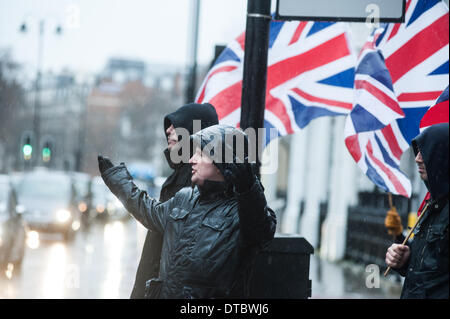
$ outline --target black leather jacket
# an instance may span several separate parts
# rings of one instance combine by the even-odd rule
[[[410,259],[402,269],[398,269],[399,273],[405,276],[405,280],[402,292],[401,298],[449,298],[449,211],[448,207],[449,173],[448,169],[449,159],[449,128],[448,123],[435,125],[422,132],[412,143],[416,155],[420,151],[424,161],[429,181],[425,183],[431,195],[431,199],[429,203],[429,208],[416,227],[412,241],[408,244],[410,248]]]
[[[148,231],[145,239],[141,257],[136,274],[134,286],[130,297],[134,299],[146,298],[146,284],[150,278],[158,277],[159,273],[160,260],[163,238],[161,233],[153,231]],[[200,104],[191,103],[181,107],[174,112],[165,116],[164,121],[164,133],[171,124],[176,128],[185,128],[192,134],[194,129],[193,124],[193,120],[201,120],[200,125],[202,129],[212,125],[218,124],[218,118],[214,107],[208,103]],[[161,189],[159,200],[165,202],[174,196],[177,192],[183,188],[191,185],[191,166],[187,163],[182,163],[176,164],[171,161],[169,150],[165,149],[164,154],[169,165],[173,172],[166,180]]]
[[[444,199],[439,202],[435,201],[430,202],[430,207],[427,211],[417,227],[415,231],[415,235],[410,245],[411,256],[409,262],[399,272],[406,276],[401,296],[404,299],[421,298],[449,298],[449,234],[448,230],[449,220],[448,199]]]
[[[202,188],[184,188],[168,201],[163,203],[149,197],[147,193],[138,189],[123,163],[105,171],[102,176],[107,186],[119,198],[130,213],[147,228],[164,234],[160,268],[160,284],[158,288],[160,298],[242,298],[247,296],[249,275],[257,253],[273,239],[276,226],[276,217],[274,212],[267,206],[262,186],[257,179],[249,191],[241,194],[231,193],[225,183],[207,181]]]
[[[163,235],[158,232],[148,230],[144,243],[141,257],[136,274],[135,282],[131,294],[131,299],[142,299],[148,297],[146,294],[146,284],[150,279],[159,277],[160,259],[163,239]],[[176,165],[170,162],[169,153],[167,149],[165,149],[164,154],[171,168],[175,170],[173,172],[167,179],[161,189],[159,200],[161,202],[165,202],[174,196],[177,192],[183,188],[191,185],[191,165],[182,163]]]

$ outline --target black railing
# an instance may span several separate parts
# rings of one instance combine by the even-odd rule
[[[387,193],[371,192],[360,192],[358,195],[358,204],[349,208],[348,212],[346,242],[346,253],[345,258],[351,260],[361,263],[368,264],[377,264],[382,269],[386,268],[385,260],[386,250],[393,243],[394,238],[388,234],[387,230],[384,224],[385,218],[390,206]],[[404,230],[407,226],[408,214],[411,210],[410,204],[411,200],[400,196],[393,196],[393,203],[399,213]]]
[[[327,216],[328,208],[328,201],[324,201],[326,202],[321,202],[319,208],[319,227],[318,232],[319,236],[318,239],[318,243],[317,247],[321,247],[322,228],[324,222]]]

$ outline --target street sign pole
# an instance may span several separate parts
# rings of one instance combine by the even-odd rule
[[[244,130],[248,128],[253,128],[257,133],[259,128],[264,128],[264,116],[266,89],[267,69],[268,52],[270,25],[271,17],[270,13],[271,5],[271,0],[248,0],[246,29],[245,38],[245,50],[242,91],[241,108],[240,127]],[[259,154],[261,146],[259,143],[259,137],[256,133],[256,150],[258,170],[260,165]]]

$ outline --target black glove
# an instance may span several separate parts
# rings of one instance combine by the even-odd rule
[[[246,162],[244,163],[229,163],[224,165],[223,174],[226,182],[230,183],[234,185],[236,192],[243,193],[249,190],[254,185],[256,178],[254,171],[253,164]]]
[[[113,164],[109,159],[109,158],[99,155],[98,158],[99,170],[102,175],[107,169],[108,169],[115,166]]]

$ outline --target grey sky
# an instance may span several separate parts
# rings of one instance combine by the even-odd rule
[[[39,19],[44,17],[46,21],[44,52],[44,69],[58,71],[65,67],[84,73],[95,72],[103,68],[107,59],[112,56],[138,58],[150,63],[175,64],[185,65],[187,63],[189,31],[193,24],[189,21],[191,0],[32,0],[0,0],[0,48],[8,47],[12,49],[14,59],[25,64],[27,70],[32,71],[36,68],[37,58]],[[212,58],[215,44],[226,44],[244,30],[247,0],[202,0],[200,26],[198,60],[202,64],[208,64]],[[63,36],[58,36],[53,32],[58,22],[64,26]],[[24,34],[19,32],[19,27],[25,19],[28,23],[29,32]]]
[[[0,0],[0,48],[11,48],[14,59],[24,65],[29,74],[35,74],[37,58],[39,19],[46,18],[46,27],[43,64],[45,70],[59,71],[65,67],[82,74],[86,73],[91,74],[101,70],[110,56],[136,58],[152,64],[169,64],[186,65],[188,61],[188,41],[193,23],[189,20],[192,0]],[[212,58],[215,44],[226,44],[235,38],[244,30],[247,0],[201,0],[200,26],[198,60],[199,64],[209,64]],[[357,31],[354,37],[364,40],[366,35],[363,26],[353,25]],[[26,20],[30,31],[24,34],[19,32],[19,26]],[[64,31],[62,36],[57,36],[53,31],[58,23],[62,24]],[[277,1],[272,0],[272,11]]]

